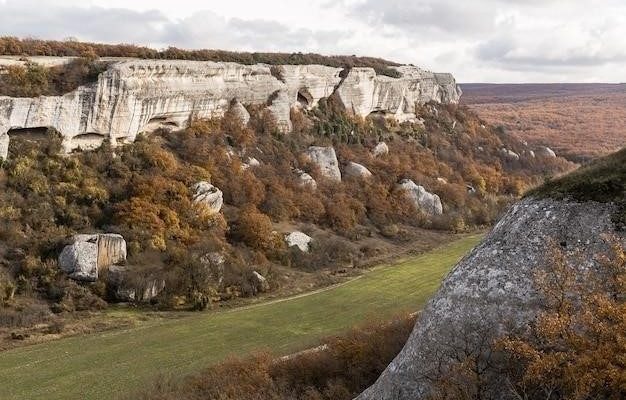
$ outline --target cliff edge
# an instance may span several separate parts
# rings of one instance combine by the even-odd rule
[[[132,142],[139,133],[152,131],[160,127],[184,128],[193,119],[221,116],[234,104],[266,106],[276,119],[280,130],[287,132],[291,131],[290,110],[294,107],[312,108],[322,99],[336,93],[349,110],[360,116],[366,116],[373,112],[381,112],[400,120],[415,118],[415,105],[432,101],[442,103],[458,103],[461,93],[452,75],[432,73],[413,66],[390,67],[398,72],[397,78],[376,74],[373,68],[362,67],[346,69],[317,65],[291,65],[271,66],[263,64],[245,65],[236,63],[168,60],[127,60],[115,62],[99,76],[96,83],[83,86],[62,96],[42,96],[35,98],[0,97],[0,156],[6,158],[11,130],[41,128],[52,128],[62,133],[64,150],[95,148],[108,138],[114,146],[118,142]]]

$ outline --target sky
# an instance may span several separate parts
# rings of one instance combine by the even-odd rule
[[[0,35],[54,39],[76,38],[80,40],[113,43],[131,43],[158,48],[173,46],[184,48],[205,48],[247,51],[315,52],[325,54],[342,54],[380,57],[403,63],[411,63],[436,72],[452,72],[460,82],[522,83],[529,82],[626,82],[626,0],[286,0],[202,0],[0,0]]]

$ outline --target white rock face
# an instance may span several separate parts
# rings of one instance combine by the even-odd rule
[[[376,145],[372,151],[372,154],[377,157],[385,155],[389,153],[389,149],[388,145],[384,142],[381,142]]]
[[[346,166],[344,170],[344,174],[349,177],[354,177],[364,179],[366,179],[372,176],[372,173],[364,166],[360,164],[353,162],[349,162]]]
[[[272,75],[269,65],[243,65],[235,63],[173,60],[124,60],[115,62],[93,83],[79,88],[62,96],[43,96],[36,98],[15,98],[0,96],[0,157],[6,158],[9,138],[6,133],[13,128],[54,128],[62,134],[64,150],[92,148],[101,145],[106,138],[113,144],[135,141],[136,134],[162,128],[174,129],[186,127],[192,119],[223,116],[235,99],[239,104],[269,105],[269,109],[277,120],[280,129],[287,132],[291,129],[290,109],[295,106],[311,108],[322,98],[337,92],[346,106],[361,116],[378,110],[402,118],[414,116],[414,104],[431,101],[457,103],[461,93],[451,75],[430,73],[413,66],[395,67],[402,76],[397,78],[376,75],[372,68],[353,68],[343,81],[339,76],[342,69],[315,65],[282,65],[282,80]],[[242,122],[247,119],[242,112]]]
[[[335,151],[333,147],[326,147],[312,146],[307,149],[306,154],[310,161],[318,166],[322,175],[332,180],[339,181],[341,180],[341,174]]]
[[[75,235],[72,239],[72,244],[65,246],[58,258],[59,267],[73,279],[83,281],[97,281],[99,270],[106,268],[112,265],[125,262],[127,254],[126,247],[126,243],[122,236],[117,234],[81,234]]]
[[[557,157],[556,154],[551,148],[545,146],[538,149],[537,154],[540,156],[551,158],[555,158]]]
[[[458,103],[461,93],[451,74],[437,74],[412,66],[391,67],[400,73],[400,78],[394,78],[376,74],[372,68],[352,68],[337,90],[338,95],[348,110],[352,110],[356,115],[366,116],[373,112],[381,112],[389,114],[402,121],[416,118],[415,111],[415,105],[433,101],[444,103]]]
[[[291,247],[295,246],[299,248],[303,252],[309,252],[309,246],[313,238],[299,231],[295,231],[285,236],[285,240],[288,246]]]
[[[441,360],[443,368],[453,358],[450,349],[463,345],[473,348],[518,328],[526,327],[540,309],[541,300],[533,278],[537,272],[544,270],[549,266],[548,256],[552,244],[561,245],[568,263],[583,270],[593,270],[599,255],[606,254],[610,247],[603,235],[617,236],[626,246],[626,235],[617,231],[611,219],[615,209],[615,205],[590,202],[582,203],[578,202],[528,198],[513,206],[482,242],[447,275],[441,287],[422,312],[406,345],[373,386],[359,396],[357,400],[408,400],[428,398],[429,388],[432,382],[425,378]],[[487,398],[507,400],[517,398],[502,387],[501,376],[492,377],[493,393],[482,394]]]
[[[205,181],[200,181],[193,186],[192,190],[194,191],[193,200],[196,203],[204,205],[210,214],[215,214],[219,213],[223,205],[223,192],[210,183]]]
[[[396,186],[400,189],[404,190],[407,196],[414,204],[417,208],[430,215],[439,215],[443,214],[443,209],[441,201],[438,195],[428,192],[423,186],[415,184],[416,183],[409,179],[404,179]]]

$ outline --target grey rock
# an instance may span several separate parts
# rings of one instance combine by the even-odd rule
[[[545,146],[543,146],[538,149],[536,153],[537,155],[550,158],[555,158],[557,157],[555,152],[550,148]]]
[[[307,186],[314,190],[317,188],[317,183],[313,177],[309,174],[301,170],[297,169],[296,169],[295,173],[296,172],[300,186]]]
[[[97,280],[99,275],[99,270],[110,267],[111,265],[124,263],[127,255],[126,243],[123,237],[117,234],[79,234],[72,237],[72,243],[64,247],[58,258],[59,267],[73,279],[92,282]]]
[[[372,173],[364,166],[360,164],[353,162],[349,162],[344,169],[344,174],[349,177],[353,177],[357,178],[366,179],[372,176]]]
[[[265,292],[269,290],[270,288],[269,284],[266,278],[262,275],[256,271],[252,271],[252,279],[256,289],[258,293],[259,292]]]
[[[303,252],[309,252],[309,246],[313,238],[299,231],[295,231],[290,233],[285,236],[285,240],[288,246],[288,247],[292,247],[296,246]]]
[[[372,151],[372,154],[376,157],[382,156],[388,154],[389,150],[388,146],[385,142],[381,142],[376,145]]]
[[[472,346],[481,344],[487,334],[489,340],[517,329],[522,329],[537,315],[541,302],[533,278],[536,272],[546,268],[551,244],[561,245],[569,262],[582,270],[588,270],[598,263],[598,255],[605,254],[609,247],[602,235],[617,235],[626,244],[624,233],[617,233],[611,219],[616,206],[607,204],[527,198],[512,207],[481,243],[468,254],[447,276],[435,296],[431,299],[418,319],[411,335],[403,349],[382,374],[375,384],[358,397],[359,400],[410,400],[424,398],[428,395],[432,381],[425,378],[440,360],[443,367],[452,360],[448,348],[466,344]],[[497,381],[492,398],[511,399]]]
[[[412,201],[417,208],[430,215],[439,215],[443,214],[443,209],[441,201],[438,195],[429,192],[422,186],[417,184],[409,179],[404,179],[397,185],[397,189],[403,190],[408,198]]]
[[[307,149],[305,155],[310,161],[317,165],[320,170],[321,175],[322,175],[329,179],[337,181],[341,181],[341,174],[335,151],[333,147],[326,147],[312,146]]]
[[[215,214],[219,213],[223,205],[223,193],[217,187],[206,181],[200,181],[193,186],[192,189],[194,191],[193,202],[205,206],[205,207],[209,214]]]

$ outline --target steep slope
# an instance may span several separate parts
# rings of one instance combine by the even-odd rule
[[[453,269],[416,323],[415,328],[403,350],[388,367],[375,384],[357,398],[361,400],[386,399],[396,400],[428,398],[437,376],[447,369],[464,349],[476,349],[481,353],[493,339],[508,333],[525,330],[542,307],[535,278],[539,272],[547,270],[553,246],[560,248],[569,264],[579,272],[592,269],[599,264],[598,256],[608,253],[610,246],[609,237],[616,237],[619,242],[626,243],[626,236],[621,228],[626,193],[626,149],[618,153],[537,189],[509,210],[482,243]],[[486,378],[485,383],[490,385],[495,398],[508,398],[507,392],[496,382],[499,378],[495,375]]]

